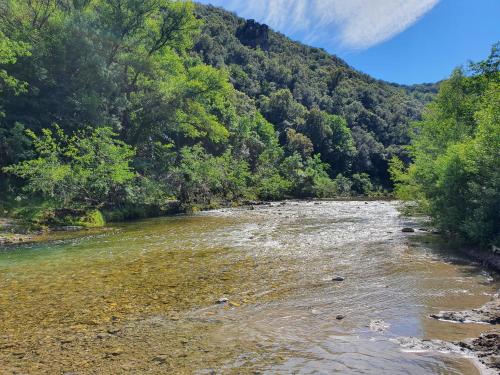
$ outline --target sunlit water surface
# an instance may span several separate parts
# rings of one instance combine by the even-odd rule
[[[48,243],[0,249],[0,373],[94,374],[287,373],[320,374],[478,374],[471,361],[454,355],[403,352],[394,339],[401,336],[455,340],[476,336],[490,327],[486,325],[454,324],[429,319],[429,314],[440,311],[478,307],[491,299],[500,284],[478,268],[441,252],[434,236],[425,233],[403,234],[400,229],[409,224],[398,214],[396,202],[291,202],[262,207],[218,210],[191,215],[142,221],[115,226],[111,230],[69,235]],[[380,331],[370,329],[370,321],[382,319],[388,329]],[[343,276],[344,282],[331,282],[332,276]],[[230,304],[215,304],[222,297],[229,299]]]

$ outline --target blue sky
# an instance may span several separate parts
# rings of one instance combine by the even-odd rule
[[[345,60],[354,67],[379,79],[406,84],[437,81],[447,77],[456,66],[465,64],[470,60],[480,60],[487,57],[493,43],[500,40],[500,0],[200,0],[200,2],[221,6],[246,18],[253,18],[268,25],[292,38],[314,46],[321,47]]]

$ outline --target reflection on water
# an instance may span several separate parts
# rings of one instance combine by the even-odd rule
[[[320,373],[363,374],[477,374],[470,361],[458,357],[402,352],[392,338],[403,336],[456,340],[475,336],[489,328],[484,325],[461,325],[428,319],[428,315],[438,311],[478,307],[489,300],[499,285],[475,267],[443,257],[430,235],[403,234],[400,229],[406,225],[392,202],[290,202],[249,209],[228,209],[119,225],[108,231],[92,233],[76,239],[64,238],[48,243],[0,250],[0,373],[94,373],[105,374],[128,373]],[[383,320],[388,330],[373,331],[369,327],[372,320]],[[344,282],[331,282],[332,276],[343,276]],[[229,303],[217,304],[217,299],[228,298]]]

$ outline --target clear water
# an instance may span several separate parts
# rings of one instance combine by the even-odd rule
[[[430,339],[457,340],[475,336],[491,328],[485,325],[443,323],[429,318],[429,314],[443,310],[459,310],[480,306],[491,299],[500,284],[476,267],[442,252],[435,236],[422,233],[404,234],[400,229],[408,224],[400,217],[395,202],[290,202],[247,209],[227,209],[184,216],[148,220],[115,226],[110,230],[63,235],[47,243],[0,249],[0,373],[95,374],[235,373],[308,374],[479,374],[471,361],[458,356],[433,353],[405,353],[393,339],[403,335]],[[388,327],[385,331],[373,331],[369,326],[371,321],[379,319]],[[346,278],[344,282],[332,282],[331,278],[338,275]],[[221,297],[229,298],[230,304],[216,304]]]

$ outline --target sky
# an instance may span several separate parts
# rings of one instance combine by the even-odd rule
[[[293,39],[325,50],[340,57],[353,67],[378,79],[405,84],[435,82],[446,78],[455,67],[486,58],[495,42],[500,41],[500,0],[197,0],[202,3],[221,6],[245,18],[251,18],[268,25]]]

